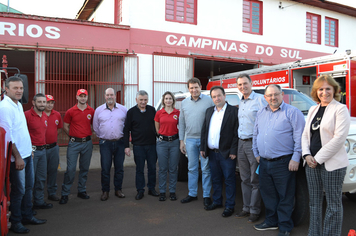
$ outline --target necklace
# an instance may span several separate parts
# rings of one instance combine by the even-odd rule
[[[320,125],[320,123],[321,117],[317,117],[317,119],[312,125],[312,130],[316,130],[319,129]]]

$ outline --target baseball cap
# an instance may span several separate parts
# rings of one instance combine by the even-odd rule
[[[77,96],[81,95],[82,94],[88,95],[88,94],[87,90],[83,89],[79,89],[77,92]]]
[[[47,103],[49,101],[55,101],[54,97],[51,95],[45,95],[47,99]]]

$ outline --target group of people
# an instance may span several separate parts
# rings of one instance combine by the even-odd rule
[[[52,208],[53,204],[44,202],[44,187],[47,179],[48,199],[66,205],[75,176],[77,161],[79,156],[78,198],[90,199],[86,191],[86,184],[93,147],[91,139],[92,127],[99,139],[101,162],[101,201],[108,201],[110,189],[110,170],[114,162],[114,175],[115,197],[125,198],[122,188],[125,155],[131,156],[131,140],[136,170],[135,183],[137,191],[136,200],[143,199],[146,185],[148,194],[157,197],[159,201],[167,200],[167,174],[169,178],[168,188],[170,200],[177,201],[176,188],[180,151],[188,157],[188,194],[180,203],[188,203],[198,199],[199,162],[201,167],[204,210],[210,211],[224,206],[222,217],[228,217],[234,214],[236,191],[236,161],[239,167],[243,204],[242,209],[236,214],[236,218],[247,218],[251,224],[259,220],[262,199],[266,209],[265,219],[262,223],[254,225],[255,230],[279,230],[279,236],[289,235],[293,227],[292,215],[296,182],[296,171],[302,167],[301,158],[305,164],[310,200],[310,220],[309,235],[340,235],[342,222],[342,185],[348,163],[347,155],[343,146],[349,129],[350,116],[346,106],[338,102],[340,98],[340,86],[331,76],[323,75],[314,82],[310,96],[319,104],[310,109],[306,121],[301,111],[283,101],[283,91],[279,85],[271,84],[266,87],[264,96],[252,91],[252,81],[248,74],[240,74],[236,81],[242,97],[239,107],[232,106],[226,102],[226,95],[223,86],[214,86],[210,91],[210,97],[201,93],[200,79],[192,78],[186,83],[191,96],[183,100],[179,111],[175,106],[175,95],[167,91],[162,96],[162,109],[158,110],[148,104],[148,93],[141,89],[136,96],[136,105],[128,110],[116,101],[115,91],[111,87],[105,90],[105,103],[94,110],[87,104],[88,92],[84,89],[78,89],[76,96],[78,102],[65,113],[63,124],[59,113],[53,109],[55,101],[52,95],[36,94],[33,99],[33,107],[24,113],[20,101],[23,91],[23,84],[20,78],[13,76],[6,80],[6,94],[0,104],[0,124],[7,126],[13,141],[10,177],[11,185],[11,229],[16,233],[29,233],[24,224],[42,224],[46,222],[33,216],[36,209]],[[57,133],[62,127],[69,138],[67,153],[67,165],[60,198],[56,195],[56,179],[59,156],[57,141]],[[323,227],[322,212],[323,190],[326,194],[327,208]],[[159,194],[156,190],[156,167],[158,159],[158,170]],[[147,183],[143,173],[147,162]],[[225,183],[225,202],[223,202],[223,187]]]

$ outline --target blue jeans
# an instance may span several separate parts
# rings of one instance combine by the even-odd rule
[[[57,187],[57,173],[59,162],[59,148],[57,144],[55,147],[51,148],[46,150],[47,164],[47,188],[48,196],[55,195],[56,195]]]
[[[78,188],[78,192],[86,192],[86,183],[91,159],[93,146],[92,144],[92,140],[85,142],[69,142],[67,150],[67,168],[64,176],[64,180],[62,186],[62,191],[61,196],[68,196],[70,193],[70,189],[74,181],[78,156],[80,154],[79,165]]]
[[[209,162],[211,173],[212,182],[213,190],[213,202],[219,205],[222,205],[223,196],[222,195],[224,179],[225,179],[225,186],[226,198],[225,207],[227,208],[234,209],[235,204],[236,190],[236,178],[235,174],[236,168],[236,158],[233,160],[230,158],[225,159],[220,153],[215,153],[214,151],[210,151],[209,158]]]
[[[15,162],[11,162],[10,169],[10,178],[11,188],[10,197],[11,201],[10,208],[11,213],[10,220],[11,223],[14,224],[21,222],[23,220],[29,220],[33,217],[32,206],[32,191],[34,183],[33,161],[31,156],[23,159],[25,166],[23,170],[16,170]]]
[[[133,147],[134,159],[136,166],[136,188],[138,192],[144,192],[145,182],[144,171],[145,161],[147,161],[147,167],[148,171],[147,175],[148,179],[147,186],[149,190],[153,190],[155,189],[156,181],[156,164],[157,160],[156,145],[154,144],[152,145],[146,145],[142,146],[134,145]]]
[[[103,192],[110,192],[110,173],[113,161],[115,170],[114,175],[114,182],[115,190],[122,190],[122,185],[124,174],[124,168],[123,163],[124,165],[125,156],[124,149],[125,149],[124,145],[123,140],[111,141],[100,139],[99,144],[100,148],[101,162],[101,183]]]
[[[47,174],[47,166],[46,149],[42,149],[44,150],[38,150],[34,151],[34,156],[33,160],[34,172],[35,180],[33,194],[33,204],[36,205],[43,205],[44,203],[44,190]]]
[[[266,210],[266,217],[265,222],[271,226],[278,226],[281,231],[286,231],[290,232],[294,226],[291,218],[293,210],[296,184],[296,172],[290,171],[288,168],[291,157],[282,159],[277,161],[268,161],[261,157],[260,160],[259,176],[260,184],[260,191]]]
[[[176,187],[178,172],[178,167],[180,155],[180,148],[179,139],[170,142],[168,141],[157,141],[156,147],[157,151],[158,160],[159,168],[159,190],[161,194],[166,192],[167,170],[169,174],[169,193],[176,193]]]
[[[188,157],[188,189],[189,191],[188,195],[193,197],[197,196],[198,187],[199,171],[199,159],[200,159],[202,174],[202,178],[203,198],[210,197],[211,187],[212,185],[211,180],[211,176],[209,164],[209,158],[204,158],[200,156],[200,146],[201,142],[200,139],[186,139],[186,150]]]

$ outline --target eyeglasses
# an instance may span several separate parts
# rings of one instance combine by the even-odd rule
[[[269,98],[274,96],[275,97],[279,96],[281,93],[278,93],[274,94],[266,94],[265,96]]]

